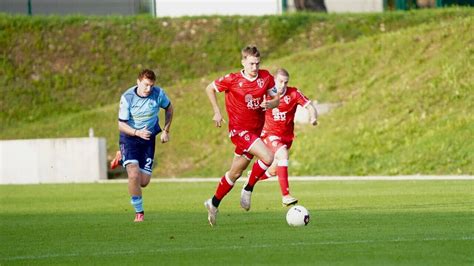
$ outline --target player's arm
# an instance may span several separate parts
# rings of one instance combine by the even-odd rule
[[[272,96],[268,96],[270,97],[270,100],[267,101],[267,109],[272,109],[278,107],[278,106],[280,102],[280,93],[278,92],[277,91],[276,95]]]
[[[144,139],[149,140],[150,138],[151,132],[147,130],[147,128],[146,127],[142,129],[136,129],[127,124],[127,123],[128,122],[119,120],[118,125],[120,131],[130,136],[137,136]]]
[[[208,97],[214,112],[213,121],[215,122],[216,126],[217,127],[221,127],[222,123],[223,122],[224,122],[220,109],[217,102],[217,97],[215,88],[213,83],[210,83],[206,88],[206,93]]]
[[[169,133],[173,116],[174,109],[171,103],[171,101],[166,109],[165,107],[165,123],[160,139],[161,139],[161,143],[165,143],[169,141]]]
[[[263,101],[261,105],[260,105],[264,110],[269,109],[277,108],[280,102],[280,94],[276,87],[273,87],[273,88],[267,91],[267,95],[265,96]]]
[[[310,123],[314,126],[316,126],[318,123],[318,113],[316,108],[313,104],[313,102],[309,102],[305,107],[308,111],[309,113]]]

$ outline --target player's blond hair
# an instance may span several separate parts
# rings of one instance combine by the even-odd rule
[[[242,49],[241,53],[242,57],[242,59],[246,59],[248,56],[259,57],[260,57],[260,53],[257,47],[253,45],[249,45]]]
[[[282,75],[280,76],[288,77],[290,76],[288,71],[286,69],[282,68],[278,68],[275,72],[275,76]]]
[[[152,81],[156,81],[156,76],[154,72],[152,70],[148,69],[144,69],[140,71],[138,75],[138,78],[140,81],[144,79],[144,78],[148,79]]]

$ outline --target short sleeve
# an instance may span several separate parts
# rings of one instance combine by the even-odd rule
[[[130,118],[129,103],[126,98],[122,95],[120,100],[119,113],[119,120],[126,121],[128,121]]]
[[[269,76],[268,87],[268,88],[272,88],[275,87],[274,77],[270,74]]]
[[[277,95],[278,91],[277,87],[275,85],[274,78],[270,73],[268,77],[268,82],[267,86],[268,90],[267,91],[267,95],[271,96],[272,97],[276,95]]]
[[[303,95],[301,91],[297,90],[296,91],[296,95],[297,103],[302,106],[305,107],[311,102],[305,95]]]
[[[233,79],[233,75],[229,74],[226,75],[217,79],[213,82],[214,87],[216,91],[221,92],[228,90],[232,87],[231,86]]]
[[[170,104],[170,101],[167,95],[163,89],[161,89],[160,102],[160,107],[164,109],[168,108]]]

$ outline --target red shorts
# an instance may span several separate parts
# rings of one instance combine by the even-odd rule
[[[236,147],[235,150],[235,154],[239,156],[244,156],[249,160],[251,160],[254,156],[248,152],[258,139],[260,134],[257,134],[257,133],[244,130],[230,130],[229,135],[230,138],[232,142]]]
[[[281,148],[285,146],[288,150],[291,148],[293,140],[293,136],[290,137],[284,136],[264,135],[262,135],[262,139],[263,141],[270,150],[274,153],[275,153]]]

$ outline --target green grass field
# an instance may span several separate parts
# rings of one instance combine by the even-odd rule
[[[289,227],[285,220],[286,208],[280,206],[278,182],[263,182],[257,185],[253,198],[252,210],[247,213],[239,208],[240,182],[221,204],[217,227],[212,228],[208,225],[203,201],[214,193],[216,182],[194,183],[152,183],[144,192],[146,216],[145,223],[134,224],[125,184],[101,184],[0,186],[0,234],[0,265],[29,264],[62,264],[91,265],[117,264],[202,265],[251,264],[286,265],[303,264],[364,265],[474,265],[474,183],[469,181],[319,181],[315,182],[292,182],[292,189],[302,205],[308,208],[311,214],[310,225],[300,228]]]

